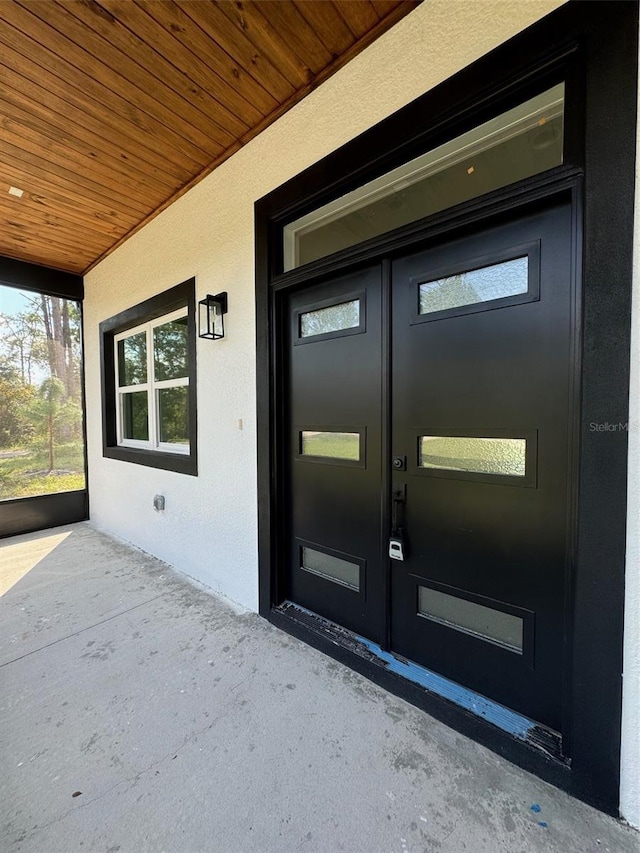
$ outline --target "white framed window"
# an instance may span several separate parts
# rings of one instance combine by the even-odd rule
[[[188,313],[185,307],[114,335],[114,368],[116,380],[116,420],[117,442],[119,446],[167,453],[190,454],[189,397],[190,351]]]

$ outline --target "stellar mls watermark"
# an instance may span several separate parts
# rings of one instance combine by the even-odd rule
[[[591,432],[628,432],[630,424],[621,422],[613,423],[607,421],[603,422],[592,422],[588,425]]]

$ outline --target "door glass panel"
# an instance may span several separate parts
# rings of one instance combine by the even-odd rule
[[[360,565],[316,550],[308,547],[301,547],[301,568],[311,573],[358,591],[360,587]]]
[[[188,338],[187,317],[185,316],[154,327],[153,331],[154,377],[156,382],[188,377]]]
[[[148,420],[148,398],[146,390],[138,392],[131,392],[122,394],[122,439],[148,441],[149,437]]]
[[[440,211],[562,164],[563,148],[564,82],[401,166],[353,191],[292,222],[283,229],[284,271],[289,270]]]
[[[162,443],[189,445],[188,392],[188,385],[181,386],[158,389],[158,440]]]
[[[146,332],[143,331],[125,338],[118,341],[118,381],[121,388],[147,382],[147,353]]]
[[[357,299],[300,314],[300,328],[299,333],[302,338],[360,327],[360,300]]]
[[[519,477],[524,477],[526,473],[526,439],[516,438],[488,438],[437,436],[419,436],[419,467],[455,471],[472,472]]]
[[[11,499],[80,490],[85,489],[85,469],[81,380],[82,369],[80,304],[70,300],[0,285],[0,500]]]
[[[517,616],[423,586],[419,586],[418,611],[420,615],[451,628],[473,635],[508,648],[522,654],[523,644],[523,619]]]
[[[301,431],[300,450],[301,455],[360,461],[360,433],[335,432]]]
[[[419,284],[419,314],[426,314],[500,299],[511,296],[528,293],[528,256],[505,262]]]

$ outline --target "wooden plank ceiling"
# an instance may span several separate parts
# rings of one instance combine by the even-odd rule
[[[85,272],[142,225],[226,159],[413,8],[414,0],[103,0],[0,0],[0,254],[73,272]]]

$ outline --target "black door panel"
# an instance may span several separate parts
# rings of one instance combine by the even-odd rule
[[[291,486],[288,594],[292,600],[367,637],[380,642],[384,628],[386,602],[384,576],[386,564],[380,552],[382,451],[381,438],[381,274],[379,265],[305,290],[289,297],[288,350],[289,354],[288,475]],[[357,322],[351,317],[320,315],[322,322],[307,329],[308,337],[301,337],[301,319],[356,299],[360,302],[359,322],[346,330],[339,326]],[[354,570],[334,560],[360,566],[358,589],[345,585],[344,578],[352,580]],[[303,568],[305,552],[312,565]],[[303,432],[308,438],[307,446],[301,443]]]
[[[391,313],[383,316],[382,264],[341,276],[286,296],[286,373],[287,596],[293,601],[387,647],[389,622],[392,651],[560,731],[565,630],[570,421],[572,377],[571,208],[560,204],[441,244],[391,261]],[[391,516],[383,486],[387,470],[392,472],[392,485],[407,487],[397,515],[407,547],[405,561],[389,560],[381,519]],[[391,455],[383,444],[383,416],[391,410]],[[383,327],[391,335],[391,363],[383,362]]]
[[[566,546],[571,317],[570,208],[560,207],[395,261],[393,269],[393,453],[407,455],[407,473],[394,474],[394,481],[408,483],[404,524],[411,546],[409,559],[392,567],[392,646],[397,652],[557,729],[561,728],[561,690]],[[472,269],[475,257],[504,257],[505,247],[528,244],[541,247],[528,261],[538,265],[539,299],[519,304],[494,303],[496,307],[464,314],[458,305],[448,317],[442,310],[434,320],[414,323],[417,283],[436,279],[438,269]],[[519,608],[533,616],[523,618],[523,644],[518,651],[501,646],[489,634],[505,608]],[[419,615],[419,579],[460,591],[439,603],[446,618]],[[457,596],[485,597],[495,602],[495,614],[464,604],[455,605]],[[429,457],[442,468],[419,467],[419,435],[428,436]],[[455,281],[451,300],[466,296],[459,282]],[[521,436],[522,443],[508,444],[505,436]],[[465,623],[481,622],[474,632]],[[526,446],[526,476],[522,473]]]

